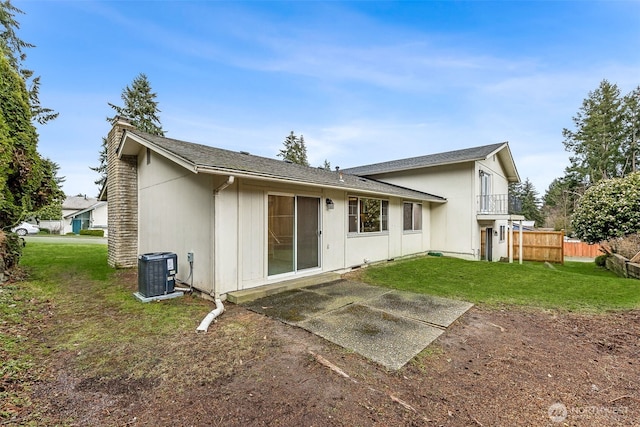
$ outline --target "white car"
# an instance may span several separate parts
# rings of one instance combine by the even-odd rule
[[[31,224],[27,222],[23,222],[17,226],[12,228],[11,231],[19,235],[20,236],[24,236],[28,234],[35,234],[39,233],[40,229],[38,226]]]

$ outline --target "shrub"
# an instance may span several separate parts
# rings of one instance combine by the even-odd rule
[[[104,230],[96,230],[82,229],[84,230],[80,230],[80,235],[87,235],[91,236],[104,237]]]
[[[46,228],[40,228],[40,230],[39,234],[51,234],[51,233],[50,229]]]
[[[640,232],[640,186],[640,172],[635,172],[623,178],[618,178],[601,181],[589,188],[580,199],[572,220],[572,225],[577,236],[590,243],[597,243],[601,241],[621,237]]]
[[[0,257],[3,265],[2,273],[6,270],[10,270],[18,264],[24,244],[24,239],[14,233],[5,233],[0,230]]]
[[[600,255],[595,258],[595,262],[596,266],[601,267],[606,267],[606,263],[607,255],[605,254],[601,254],[603,255]]]

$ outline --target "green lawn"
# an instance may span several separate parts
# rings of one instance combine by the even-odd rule
[[[478,262],[443,257],[422,257],[366,268],[363,278],[367,282],[392,288],[466,300],[474,303],[495,306],[509,304],[549,309],[594,312],[640,308],[640,280],[620,278],[608,271],[598,267],[593,263],[568,262],[563,265],[555,265],[551,268],[543,263],[531,263],[517,264]]]
[[[28,275],[26,281],[0,285],[0,402],[0,424],[31,406],[29,395],[31,383],[37,382],[48,360],[70,353],[75,355],[69,363],[71,368],[88,377],[109,378],[119,376],[131,378],[144,378],[152,370],[162,368],[155,355],[166,353],[168,344],[176,334],[194,333],[198,322],[211,310],[211,303],[197,297],[187,296],[157,303],[142,304],[131,294],[138,289],[134,274],[124,270],[117,271],[107,266],[107,245],[68,243],[60,244],[28,242],[20,263]],[[31,417],[24,425],[48,425],[47,421],[39,418],[36,410],[32,408]]]

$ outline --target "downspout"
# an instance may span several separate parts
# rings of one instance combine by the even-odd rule
[[[234,183],[235,179],[233,175],[229,175],[226,181],[224,182],[213,191],[213,198],[214,204],[213,208],[214,224],[213,249],[213,288],[210,295],[214,297],[216,308],[209,313],[202,321],[196,331],[206,332],[209,326],[218,316],[224,312],[224,307],[219,295],[218,286],[221,278],[218,266],[220,265],[219,259],[220,247],[219,236],[220,224],[218,208],[219,202],[219,193]]]

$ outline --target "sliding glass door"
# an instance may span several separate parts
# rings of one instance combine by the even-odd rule
[[[320,223],[319,219],[320,209],[320,199],[313,197],[273,195],[268,195],[268,275],[270,276],[318,267],[319,263]]]

